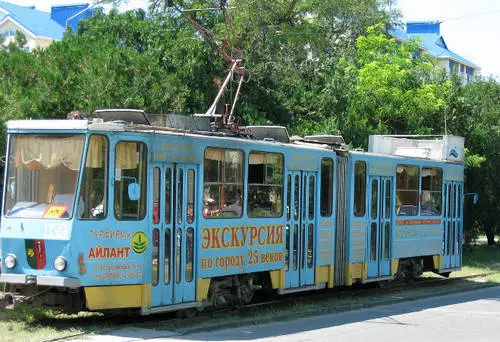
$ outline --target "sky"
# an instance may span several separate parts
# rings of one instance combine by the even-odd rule
[[[396,0],[397,4],[403,15],[403,21],[434,20],[441,20],[441,33],[449,49],[477,65],[481,68],[481,74],[485,76],[493,75],[500,79],[500,46],[498,42],[500,35],[500,0]],[[22,5],[35,5],[38,10],[50,11],[50,5],[95,2],[91,0],[2,0]],[[121,7],[122,11],[147,6],[147,0],[128,0]]]
[[[500,80],[500,0],[397,0],[398,6],[402,12],[404,21],[435,20],[443,21],[440,25],[440,32],[449,49],[479,66],[483,76],[495,75]]]
[[[38,10],[50,12],[51,5],[72,4],[77,4],[88,3],[93,4],[99,1],[94,0],[1,0],[3,1],[25,6],[35,6]],[[134,9],[140,7],[147,8],[147,0],[124,0],[122,6],[121,6],[124,11]]]

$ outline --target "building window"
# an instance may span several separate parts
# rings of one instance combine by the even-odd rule
[[[216,148],[207,148],[205,151],[204,166],[204,203],[203,215],[208,218],[219,217],[242,217],[242,211],[243,185],[244,155],[242,151]]]
[[[105,136],[97,135],[91,135],[89,142],[88,149],[82,183],[82,187],[80,196],[83,201],[79,203],[79,206],[83,204],[84,208],[79,208],[79,217],[82,219],[103,219],[107,213],[107,187],[108,159],[108,141]]]
[[[454,69],[456,66],[455,67],[455,62],[451,60],[449,60],[449,72],[452,73],[453,73]]]
[[[165,171],[165,183],[164,187],[165,191],[165,211],[164,215],[165,215],[164,221],[166,224],[170,224],[171,220],[171,206],[172,200],[171,202],[172,190],[171,192],[172,186],[172,169],[168,167]]]
[[[370,261],[373,262],[377,259],[377,224],[374,222],[371,223],[370,234]]]
[[[282,209],[283,205],[282,201],[283,187],[283,173],[284,169],[283,164],[283,156],[275,153],[254,152],[249,154],[248,187],[248,216],[253,217],[278,217],[282,215]]]
[[[354,189],[354,215],[358,217],[362,217],[365,215],[366,207],[366,162],[362,161],[357,161],[355,164]]]
[[[3,33],[1,34],[5,37],[12,37],[16,35],[17,30],[10,28],[8,29]]]
[[[116,146],[115,159],[114,204],[114,211],[116,219],[125,220],[138,220],[144,218],[146,210],[146,176],[147,148],[145,144],[141,142],[119,142]],[[138,196],[134,196],[135,191],[139,192]]]
[[[189,169],[187,173],[187,202],[188,200],[187,209],[187,223],[193,223],[194,221],[195,216],[196,212],[195,197],[195,186],[196,188],[195,179],[195,173],[194,169]]]
[[[377,178],[372,180],[371,199],[371,219],[376,219],[378,216],[378,210],[379,212],[378,203],[378,199],[379,197],[378,192],[379,184],[378,186],[378,182]]]
[[[396,211],[399,216],[414,216],[418,214],[418,200],[419,178],[419,170],[418,166],[398,165],[397,168],[396,200]]]
[[[170,282],[171,262],[170,263],[171,253],[171,248],[172,244],[171,239],[171,232],[170,228],[166,228],[165,232],[164,249],[164,282],[165,284],[169,284]]]
[[[314,253],[314,226],[311,222],[308,226],[308,238],[307,257],[307,264],[308,268],[312,268],[313,267]]]
[[[152,223],[157,225],[160,221],[160,187],[161,185],[160,180],[161,176],[161,172],[160,168],[156,167],[153,170],[153,196],[152,217]]]
[[[154,286],[158,285],[159,281],[159,269],[160,269],[158,264],[159,258],[159,229],[157,228],[153,229],[152,250],[152,285]]]
[[[309,203],[308,210],[309,214],[308,216],[310,220],[314,219],[315,207],[315,177],[313,176],[309,176],[309,199],[308,197]]]
[[[421,179],[422,183],[422,191],[420,201],[421,199],[421,215],[441,215],[442,199],[442,170],[439,168],[422,168],[422,175]]]
[[[328,217],[332,215],[333,199],[333,160],[330,158],[323,158],[321,162],[321,177],[320,200],[320,212],[322,217]]]
[[[186,232],[186,259],[185,278],[186,282],[191,282],[193,279],[193,266],[194,256],[193,258],[194,252],[194,229],[191,227],[189,227]]]
[[[179,227],[177,230],[175,245],[175,281],[178,285],[181,281],[181,277],[182,251],[182,244],[183,236],[182,231]]]

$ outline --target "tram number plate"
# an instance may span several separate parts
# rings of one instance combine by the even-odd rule
[[[44,227],[44,238],[47,239],[67,239],[69,234],[69,226],[66,224],[46,224]]]

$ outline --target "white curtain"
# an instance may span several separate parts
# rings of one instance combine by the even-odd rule
[[[121,169],[137,169],[137,143],[133,142],[119,142],[116,147],[116,168]]]
[[[84,141],[83,136],[71,136],[63,138],[54,138],[26,135],[18,135],[16,138],[16,166],[21,166],[20,164],[29,169],[37,169],[41,167],[47,169],[53,169],[63,165],[72,170],[79,170],[81,162]]]

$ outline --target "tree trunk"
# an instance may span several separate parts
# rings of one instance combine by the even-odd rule
[[[495,244],[495,232],[493,231],[487,231],[486,234],[488,245],[489,246],[491,246]]]

